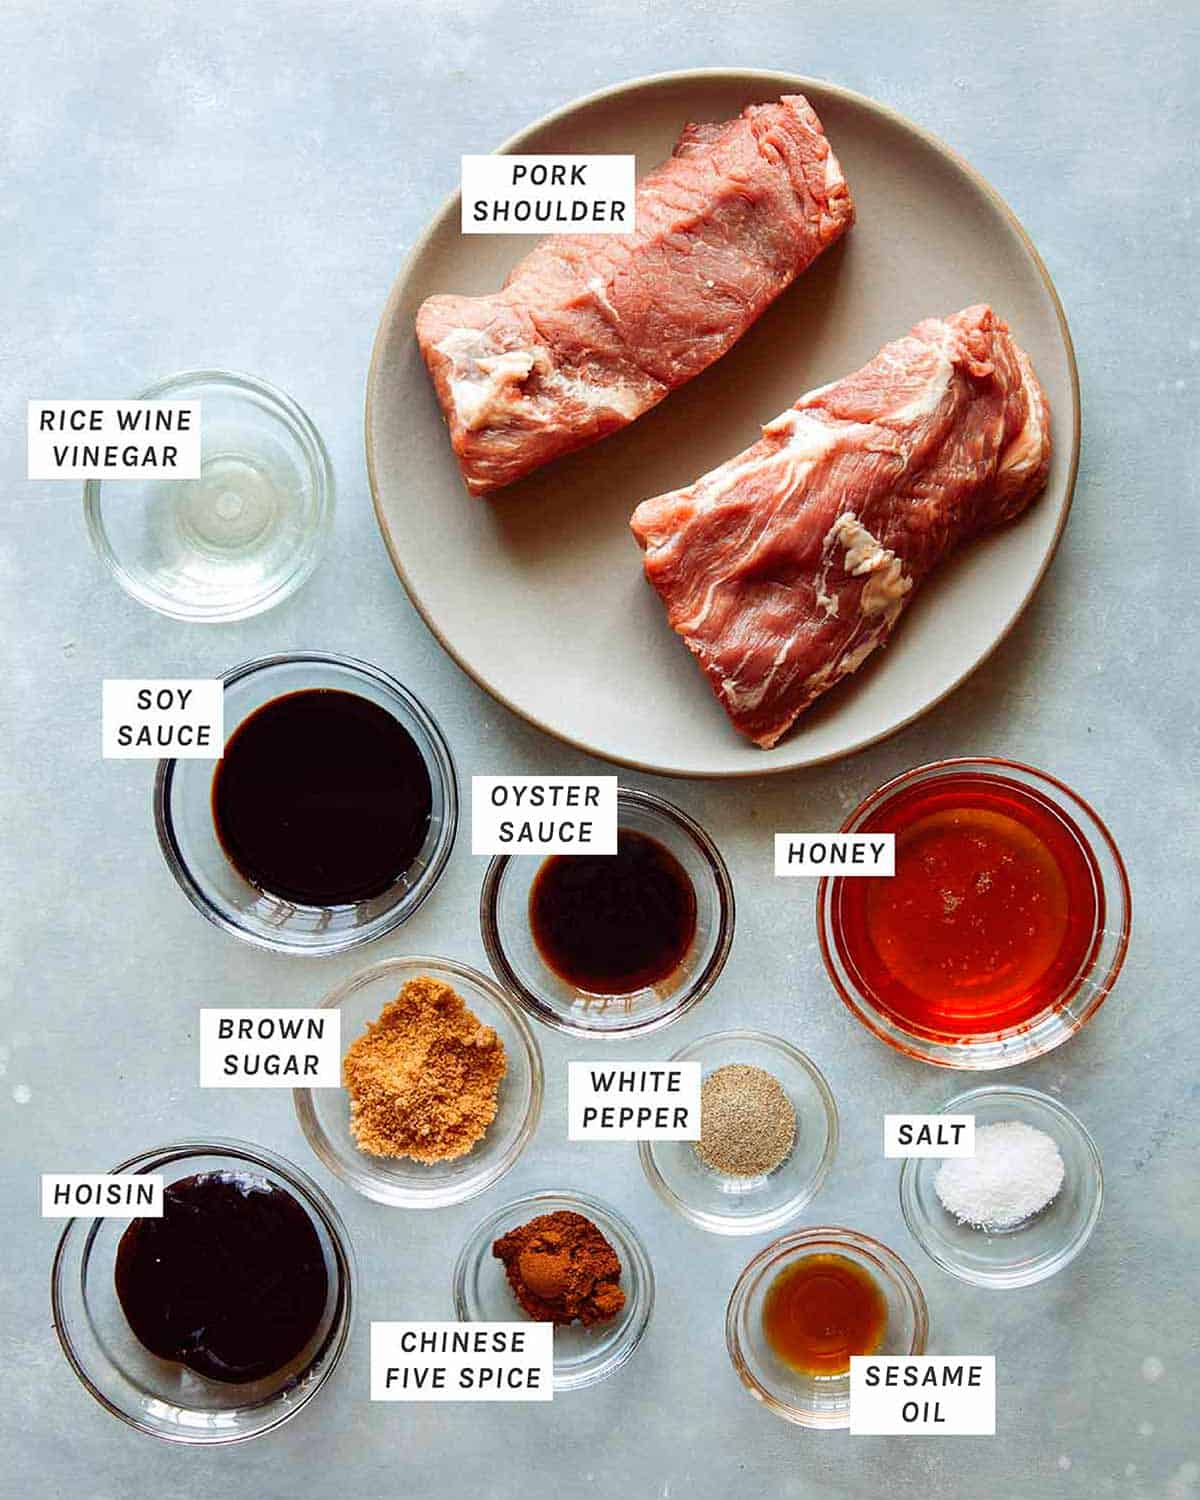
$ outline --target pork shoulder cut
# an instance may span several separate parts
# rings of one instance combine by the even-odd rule
[[[854,220],[851,195],[816,113],[803,95],[788,95],[774,103],[750,106],[728,123],[686,126],[670,159],[638,183],[634,233],[549,237],[513,268],[502,291],[486,296],[437,295],[426,300],[417,312],[416,332],[468,491],[480,496],[512,483],[541,465],[624,427],[723,355],[770,304]]]
[[[666,605],[669,623],[695,655],[735,727],[763,748],[771,748],[815,699],[862,664],[887,638],[918,585],[953,547],[1018,515],[1044,488],[1050,457],[1049,410],[1030,361],[989,306],[975,305],[946,318],[925,319],[852,375],[801,397],[793,407],[766,425],[756,444],[684,488],[641,502],[631,520],[633,532],[644,551],[645,574]]]

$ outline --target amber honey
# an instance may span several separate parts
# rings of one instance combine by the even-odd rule
[[[802,1374],[827,1377],[847,1374],[851,1356],[876,1353],[884,1340],[888,1318],[887,1300],[872,1274],[849,1257],[833,1253],[814,1253],[794,1262],[778,1273],[765,1294],[762,1316],[763,1333],[775,1355]]]
[[[1095,859],[1079,828],[1039,791],[997,774],[964,773],[920,781],[884,802],[857,830],[862,833],[889,832],[895,835],[895,873],[893,877],[836,880],[833,895],[834,936],[841,956],[858,989],[906,1029],[919,1035],[959,1040],[1017,1028],[1069,997],[1090,965],[1104,924],[1103,894]]]

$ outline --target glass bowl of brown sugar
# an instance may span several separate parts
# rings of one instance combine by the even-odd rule
[[[492,1252],[495,1243],[544,1216],[583,1216],[608,1244],[621,1264],[617,1284],[625,1299],[617,1313],[584,1327],[580,1321],[555,1324],[553,1366],[555,1392],[580,1389],[610,1377],[630,1359],[645,1335],[653,1307],[655,1290],[654,1275],[647,1253],[634,1227],[612,1207],[592,1196],[574,1192],[538,1192],[518,1199],[491,1213],[476,1227],[462,1248],[453,1275],[453,1293],[456,1316],[460,1321],[487,1322],[533,1321],[514,1295],[503,1261]]]
[[[496,982],[454,959],[421,956],[386,959],[356,973],[324,998],[320,1007],[340,1014],[343,1088],[297,1088],[292,1093],[300,1126],[318,1158],[346,1183],[371,1200],[406,1208],[439,1208],[466,1201],[489,1188],[512,1168],[536,1129],[544,1090],[541,1054],[528,1021]],[[453,1106],[443,1107],[438,1099],[453,1099]],[[454,1077],[440,1076],[448,1066]]]

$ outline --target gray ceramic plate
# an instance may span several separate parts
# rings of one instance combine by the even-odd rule
[[[636,80],[577,102],[547,117],[499,148],[507,152],[636,152],[639,175],[666,156],[685,121],[729,118],[747,104],[799,90],[813,101],[841,161],[858,207],[857,225],[776,303],[725,358],[624,431],[543,470],[487,502],[466,495],[413,334],[415,309],[432,292],[491,292],[535,240],[517,236],[460,236],[458,196],[448,201],[416,247],[393,288],[379,328],[367,385],[367,458],[377,514],[393,562],[417,608],[455,661],[500,701],[549,733],[613,761],[671,775],[732,776],[789,770],[844,755],[890,734],[935,704],[977,667],[1013,625],[1050,561],[1069,508],[1078,452],[1078,386],[1069,334],[1052,283],[1026,235],[995,191],[944,145],[872,100],[815,80],[769,72],[708,70]],[[1052,406],[1055,449],[1048,491],[1018,524],[965,550],[924,586],[885,651],[821,702],[777,748],[764,753],[735,733],[644,578],[627,519],[640,499],[682,485],[757,439],[759,427],[809,389],[850,372],[919,319],[989,300],[1031,354]]]

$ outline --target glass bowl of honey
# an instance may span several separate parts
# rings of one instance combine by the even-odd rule
[[[1052,775],[1010,760],[950,759],[912,769],[873,792],[844,823],[842,832],[894,837],[895,872],[892,876],[826,877],[817,888],[817,923],[823,958],[833,985],[852,1013],[877,1036],[904,1054],[944,1067],[985,1071],[1024,1063],[1061,1045],[1093,1016],[1115,984],[1128,947],[1131,911],[1130,883],[1119,851],[1106,826],[1085,800]]]
[[[841,1227],[813,1227],[782,1237],[759,1252],[743,1271],[731,1295],[726,1314],[726,1345],[734,1369],[751,1395],[779,1417],[800,1426],[818,1429],[847,1428],[850,1418],[850,1358],[856,1355],[918,1355],[924,1352],[928,1335],[928,1312],[924,1296],[912,1272],[892,1250],[867,1235]]]
[[[496,977],[539,1022],[573,1035],[614,1038],[648,1034],[682,1017],[710,991],[728,958],[734,927],[734,895],[728,869],[716,845],[701,826],[675,805],[650,793],[623,787],[617,792],[618,850],[615,855],[584,854],[546,858],[500,855],[490,862],[481,891],[480,918],[484,946]]]

